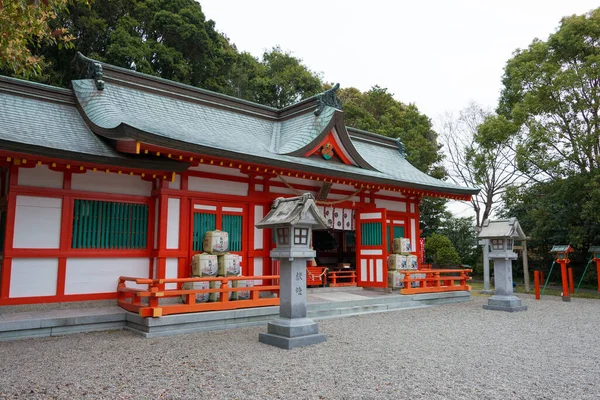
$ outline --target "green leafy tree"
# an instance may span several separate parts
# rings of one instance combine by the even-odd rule
[[[575,15],[563,18],[558,29],[545,41],[535,39],[527,49],[516,51],[506,65],[503,80],[503,86],[498,112],[520,128],[520,137],[515,149],[520,169],[539,181],[548,179],[564,177],[573,173],[582,173],[597,170],[600,166],[600,8],[583,15]]]
[[[440,266],[452,266],[460,263],[460,258],[457,252],[449,238],[441,234],[435,233],[425,239],[425,249],[426,259],[431,262]]]
[[[71,48],[66,50],[57,46],[50,41],[32,49],[34,56],[48,61],[43,74],[35,79],[54,85],[68,86],[75,71],[71,64],[77,51],[95,59],[114,65],[238,97],[275,107],[283,107],[323,91],[320,77],[302,64],[301,60],[277,47],[265,53],[260,61],[247,53],[238,51],[228,38],[216,30],[215,22],[206,18],[199,4],[193,0],[114,0],[93,2],[91,8],[79,3],[69,2],[69,7],[59,12],[50,25],[58,30],[69,26]]]
[[[8,73],[27,78],[36,75],[40,75],[45,65],[44,57],[32,53],[32,49],[41,46],[55,45],[59,48],[72,47],[73,36],[69,33],[65,27],[53,27],[53,22],[56,18],[58,13],[62,12],[70,5],[78,3],[74,0],[0,0],[0,72]],[[84,0],[77,2],[84,6],[88,4],[88,0]]]
[[[444,220],[443,227],[439,232],[448,238],[457,252],[462,262],[471,266],[475,266],[480,252],[480,248],[477,243],[477,233],[475,227],[475,223],[472,217],[451,217]]]
[[[480,192],[472,197],[470,202],[475,214],[475,225],[479,226],[492,215],[501,203],[502,196],[508,187],[523,184],[527,181],[517,167],[513,145],[518,128],[504,116],[495,115],[472,102],[456,116],[450,114],[446,115],[441,124],[441,136],[446,148],[448,156],[447,161],[450,179],[459,184],[481,188]]]
[[[445,178],[446,172],[440,163],[443,157],[431,121],[426,115],[422,114],[414,104],[407,105],[394,99],[392,94],[385,88],[375,86],[370,90],[363,93],[355,88],[346,88],[339,91],[339,96],[343,104],[346,125],[391,137],[400,139],[404,145],[408,161],[420,170],[440,179]],[[420,210],[421,214],[421,225],[424,237],[436,231],[441,227],[442,221],[448,214],[445,208],[446,200],[438,198],[424,198],[421,202]]]
[[[277,108],[281,108],[312,96],[323,91],[323,84],[320,77],[302,64],[302,60],[291,55],[291,53],[282,51],[279,47],[275,47],[271,51],[263,53],[261,73],[248,83],[251,89],[249,95],[250,99],[259,103]]]

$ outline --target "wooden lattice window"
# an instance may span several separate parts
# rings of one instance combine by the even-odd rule
[[[142,204],[76,199],[74,203],[72,248],[77,249],[145,249],[147,245],[148,219],[148,205]]]
[[[194,213],[194,219],[193,242],[193,251],[203,251],[203,239],[206,232],[210,231],[214,231],[216,228],[216,214],[212,213]]]
[[[242,215],[231,215],[224,214],[222,217],[222,230],[228,233],[229,243],[229,251],[235,252],[238,251],[242,251],[242,245],[243,219]]]
[[[380,246],[382,243],[382,222],[375,222],[373,223],[361,223],[361,245],[366,246]]]

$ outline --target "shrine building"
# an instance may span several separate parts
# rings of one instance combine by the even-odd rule
[[[267,214],[275,198],[312,193],[330,225],[328,231],[314,231],[312,241],[318,264],[333,267],[344,265],[356,270],[358,287],[387,287],[387,259],[393,237],[410,238],[412,254],[422,255],[419,220],[419,203],[424,196],[466,200],[479,191],[436,179],[414,168],[406,159],[401,141],[345,126],[344,115],[335,93],[337,87],[280,110],[95,61],[78,55],[81,78],[71,81],[71,90],[0,76],[0,293],[0,305],[115,299],[119,276],[155,278],[190,277],[190,258],[201,251],[204,232],[219,229],[229,233],[230,251],[242,256],[242,273],[245,277],[276,274],[268,253],[275,246],[271,229],[260,230],[254,227]]]

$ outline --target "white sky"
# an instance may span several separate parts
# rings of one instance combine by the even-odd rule
[[[260,0],[199,0],[207,19],[215,20],[217,30],[227,35],[240,51],[246,51],[257,57],[277,45],[301,59],[308,68],[320,74],[326,82],[340,83],[342,87],[355,87],[364,92],[375,85],[388,88],[397,100],[407,103],[415,103],[420,110],[434,120],[446,112],[460,110],[472,100],[493,109],[499,96],[504,65],[516,49],[527,47],[535,37],[545,40],[558,26],[562,16],[581,14],[600,6],[596,0],[505,0],[501,1],[481,0],[396,1],[390,0],[355,1],[319,0],[286,1]],[[452,211],[460,215],[470,215],[454,205]]]

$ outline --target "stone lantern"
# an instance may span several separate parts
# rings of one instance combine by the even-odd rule
[[[561,296],[563,301],[570,302],[569,287],[567,273],[567,264],[570,264],[569,254],[575,250],[569,245],[554,245],[550,251],[551,253],[555,253],[555,261],[560,264],[561,268],[562,292]]]
[[[270,211],[263,220],[255,225],[259,229],[270,228],[275,230],[276,248],[270,252],[271,258],[280,260],[280,318],[268,323],[268,333],[259,333],[259,342],[287,349],[306,346],[326,341],[326,335],[318,333],[318,325],[311,319],[307,318],[306,283],[306,261],[315,257],[315,251],[310,248],[311,237],[313,228],[327,228],[326,220],[320,213],[311,194],[306,194],[296,197],[275,199]]]
[[[513,294],[512,265],[512,261],[517,259],[517,253],[514,252],[514,239],[522,240],[527,239],[521,228],[516,218],[511,218],[506,220],[484,221],[478,236],[481,239],[488,239],[490,245],[489,258],[494,261],[494,274],[495,294],[488,300],[488,304],[483,306],[484,309],[507,311],[511,312],[516,311],[525,311],[528,307],[521,305],[521,300]]]

